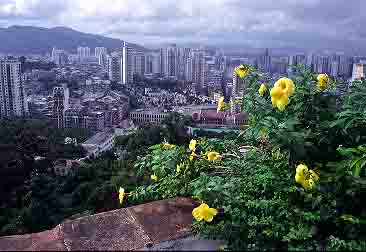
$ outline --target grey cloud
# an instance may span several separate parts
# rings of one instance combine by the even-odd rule
[[[293,46],[306,47],[325,47],[329,45],[342,48],[353,47],[362,47],[366,39],[364,28],[366,17],[363,12],[366,6],[365,0],[237,0],[187,0],[183,1],[167,0],[144,1],[140,0],[101,0],[31,0],[28,5],[26,0],[1,0],[0,7],[0,22],[11,24],[29,23],[31,19],[36,19],[39,24],[46,26],[66,25],[87,32],[91,32],[130,40],[137,43],[162,41],[162,43],[175,42],[204,42],[224,44],[248,44],[252,43],[265,47]],[[22,8],[11,6],[12,3],[22,3]],[[118,2],[115,8],[110,4]]]

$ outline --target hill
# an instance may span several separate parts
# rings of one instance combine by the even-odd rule
[[[0,28],[0,36],[1,40],[0,47],[0,53],[21,54],[43,54],[52,51],[53,46],[54,47],[66,50],[70,52],[76,52],[76,48],[79,46],[87,46],[93,49],[98,46],[102,46],[111,49],[116,49],[121,47],[123,43],[122,40],[110,38],[98,35],[84,33],[65,27],[46,28],[27,26],[12,26],[7,28]],[[144,48],[135,44],[129,43],[132,47]]]

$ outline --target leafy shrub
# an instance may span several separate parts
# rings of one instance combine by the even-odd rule
[[[365,250],[366,208],[362,202],[366,195],[365,172],[365,102],[362,98],[366,90],[361,84],[354,84],[339,111],[336,105],[337,97],[330,92],[337,86],[326,75],[314,76],[307,68],[299,66],[294,69],[294,92],[288,90],[293,81],[286,79],[275,83],[271,90],[266,89],[273,85],[259,83],[262,75],[250,67],[239,67],[240,74],[249,84],[246,94],[243,98],[243,107],[250,115],[248,128],[236,139],[199,138],[197,146],[177,146],[167,149],[165,144],[154,145],[149,149],[149,153],[136,161],[135,167],[147,182],[130,193],[130,203],[138,203],[178,196],[192,197],[218,210],[212,222],[194,220],[192,230],[211,237],[224,239],[229,250],[349,250]],[[296,183],[299,171],[304,172],[307,181],[312,181],[312,187]],[[215,152],[216,159],[210,161],[209,152]],[[302,169],[295,169],[299,164],[303,164]]]

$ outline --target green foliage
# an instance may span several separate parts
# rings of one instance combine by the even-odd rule
[[[366,207],[361,203],[365,196],[365,119],[365,102],[362,98],[366,90],[362,85],[354,84],[340,111],[336,107],[337,98],[329,92],[337,83],[330,81],[326,90],[318,91],[316,85],[316,76],[303,66],[294,67],[295,93],[291,96],[289,105],[282,112],[272,107],[269,90],[264,96],[259,96],[258,89],[264,77],[254,69],[244,80],[248,88],[243,100],[243,108],[250,116],[248,128],[238,138],[201,138],[195,152],[198,156],[193,161],[189,159],[190,152],[186,145],[177,147],[171,150],[164,150],[160,144],[151,147],[147,155],[138,159],[135,166],[141,176],[148,178],[152,173],[159,177],[158,182],[148,181],[131,192],[133,202],[138,203],[170,197],[181,196],[190,196],[220,211],[211,223],[193,221],[193,229],[205,235],[226,240],[228,250],[272,250],[277,249],[302,251],[309,250],[361,250],[365,248]],[[316,182],[314,188],[307,190],[295,182],[296,165],[302,163],[319,174],[320,180]],[[218,151],[222,156],[222,160],[210,162],[203,155],[208,151]],[[184,164],[183,172],[176,171],[176,164]],[[246,145],[245,155],[242,145]]]
[[[363,176],[361,177],[366,177],[366,147],[365,145],[361,145],[356,148],[345,148],[339,147],[338,150],[342,156],[346,156],[349,160],[349,168],[353,176],[358,177]]]

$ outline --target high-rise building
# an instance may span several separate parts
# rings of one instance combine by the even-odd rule
[[[123,56],[122,52],[116,51],[117,52],[112,52],[110,56],[109,54],[107,57],[107,68],[108,72],[109,80],[122,83],[123,77]]]
[[[259,56],[257,59],[257,69],[262,72],[270,72],[271,68],[271,56],[269,55],[269,51],[268,47],[265,51],[264,55]]]
[[[134,75],[133,71],[134,59],[133,55],[135,51],[134,48],[128,46],[126,42],[124,42],[122,50],[123,57],[122,62],[122,84],[126,84],[133,83],[133,75]]]
[[[69,55],[63,50],[58,49],[54,48],[53,47],[51,59],[56,65],[64,65],[68,63],[68,59]]]
[[[313,53],[311,52],[307,54],[306,57],[306,67],[311,69],[312,71],[313,61]]]
[[[329,56],[316,56],[314,60],[313,67],[313,71],[316,73],[325,73],[329,74],[330,72],[330,66],[331,68],[330,60]]]
[[[224,74],[224,72],[219,70],[209,70],[207,76],[207,85],[211,87],[220,88],[223,86]]]
[[[288,61],[287,57],[280,57],[278,58],[272,58],[271,63],[271,72],[275,73],[286,74],[288,70]]]
[[[99,57],[101,54],[106,55],[107,53],[107,49],[104,47],[95,47],[95,57],[98,58],[99,58]]]
[[[136,74],[140,76],[143,76],[145,72],[145,55],[143,52],[135,51],[132,54],[132,60],[133,58],[132,66],[132,70],[133,74]]]
[[[346,77],[344,78],[349,78],[352,74],[352,69],[353,65],[351,60],[352,59],[344,55],[341,55],[339,61],[339,76]]]
[[[80,62],[82,62],[88,58],[90,57],[90,48],[88,47],[78,47],[77,50],[77,54]]]
[[[296,55],[292,55],[288,57],[288,71],[287,71],[290,76],[292,75],[293,71],[293,67],[299,66],[301,65],[305,66],[307,58],[306,58],[305,54],[298,54]]]
[[[296,54],[298,55],[293,55],[289,56],[289,64],[290,66],[305,65],[306,63],[306,56],[303,54]]]
[[[21,62],[14,60],[6,59],[6,60],[0,60],[0,117],[10,118],[15,117],[23,117],[28,115],[28,107],[26,95],[24,88],[21,70],[22,69]]]
[[[107,73],[107,54],[99,54],[98,60],[98,64],[103,67],[103,68]]]
[[[177,71],[177,79],[181,80],[185,80],[187,79],[186,72],[187,64],[189,56],[190,58],[191,48],[178,48],[177,53],[178,53]]]
[[[104,47],[96,47],[95,50],[95,58],[99,59],[98,60],[98,64],[103,67],[103,69],[107,70],[106,69],[107,61],[107,49]]]
[[[64,84],[60,87],[54,87],[53,92],[52,111],[50,116],[52,126],[56,128],[63,128],[65,127],[64,122],[64,118],[65,112],[69,107],[69,89],[67,88],[67,84]]]
[[[161,70],[160,57],[161,57],[160,52],[150,52],[152,53],[147,53],[145,57],[145,73],[148,74],[161,74]]]
[[[162,73],[164,77],[173,77],[177,78],[178,72],[178,50],[175,44],[163,49],[162,47],[161,52],[161,65]]]
[[[339,73],[339,61],[332,61],[331,64],[331,73],[330,73],[332,77],[337,77]]]
[[[205,61],[205,54],[204,50],[198,49],[193,49],[190,54],[190,56],[187,61],[186,74],[187,80],[192,82],[196,84],[196,91],[200,92],[201,93],[207,93],[207,75],[208,71],[206,62]]]

